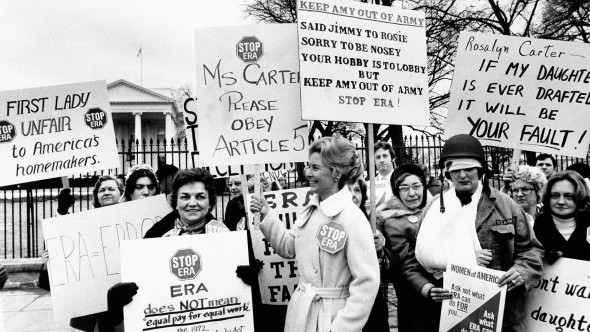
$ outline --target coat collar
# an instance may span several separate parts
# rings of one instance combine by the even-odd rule
[[[344,186],[341,190],[324,200],[320,202],[319,199],[319,195],[315,194],[310,198],[310,202],[302,212],[301,217],[303,218],[299,218],[296,223],[300,228],[306,223],[314,209],[319,207],[325,215],[331,218],[334,217],[344,210],[345,207],[352,202],[352,195],[349,190],[348,186]]]

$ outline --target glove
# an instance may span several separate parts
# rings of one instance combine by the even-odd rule
[[[560,251],[551,251],[547,250],[545,254],[546,259],[549,264],[553,264],[558,259],[563,256],[563,253]]]
[[[74,204],[75,200],[74,196],[72,195],[71,194],[71,190],[68,188],[61,190],[58,196],[58,206],[57,211],[60,215],[64,215],[68,214],[68,211],[70,207]]]
[[[107,294],[108,309],[108,313],[112,324],[115,325],[119,324],[123,319],[123,306],[129,304],[132,300],[134,295],[137,294],[138,286],[133,282],[129,282],[125,283],[119,283],[115,285],[110,288]]]
[[[236,272],[236,276],[241,279],[245,283],[248,285],[252,285],[253,282],[255,282],[259,271],[264,264],[261,260],[255,259],[252,265],[243,265],[237,266]]]

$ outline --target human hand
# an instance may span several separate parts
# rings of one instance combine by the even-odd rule
[[[516,172],[510,167],[508,167],[505,174],[503,175],[502,179],[504,183],[505,186],[507,187],[513,182],[516,180]]]
[[[428,293],[428,297],[432,300],[436,302],[441,302],[444,300],[452,299],[452,294],[449,290],[442,288],[434,287],[433,286]]]
[[[4,286],[8,278],[8,274],[6,268],[2,265],[0,265],[0,288],[1,290]]]
[[[132,301],[134,295],[137,294],[138,286],[133,282],[127,282],[125,283],[118,283],[111,287],[108,291],[107,295],[107,299],[109,310],[113,309],[120,308],[128,304]]]
[[[375,248],[377,253],[377,256],[380,257],[383,255],[383,247],[385,240],[385,239],[379,230],[375,230],[375,232],[373,235]]]
[[[48,250],[44,250],[41,257],[43,263],[47,263],[48,259],[49,261]]]
[[[546,251],[545,253],[545,257],[548,263],[551,264],[555,263],[557,260],[558,259],[563,256],[563,252],[559,251]]]
[[[488,267],[490,264],[492,260],[492,251],[489,249],[483,249],[481,250],[477,250],[476,253],[476,257],[477,263],[479,266]]]
[[[522,285],[524,285],[524,279],[516,269],[514,266],[513,266],[500,277],[498,285],[500,287],[507,285],[507,291],[510,291]]]
[[[255,195],[254,195],[251,200],[250,207],[250,211],[254,213],[260,212],[262,221],[265,218],[268,213],[270,209],[267,202],[264,197],[265,196],[259,197]]]

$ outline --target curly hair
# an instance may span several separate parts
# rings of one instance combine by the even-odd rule
[[[138,179],[144,177],[148,177],[152,182],[155,187],[156,191],[156,195],[160,194],[160,188],[156,177],[154,173],[152,168],[147,165],[136,165],[130,169],[129,175],[127,177],[125,187],[124,197],[126,201],[131,201],[132,199],[131,195],[133,194]]]
[[[335,134],[331,137],[324,137],[314,142],[309,148],[309,153],[310,157],[314,153],[319,153],[324,164],[329,167],[330,170],[339,170],[342,174],[338,182],[338,188],[342,189],[346,183],[354,183],[357,179],[363,175],[364,168],[360,158],[356,151],[356,147],[348,140],[337,134]]]
[[[541,202],[547,182],[547,179],[545,175],[539,168],[532,166],[525,165],[521,165],[515,175],[517,179],[519,179],[533,186],[535,190],[537,197],[537,202]]]
[[[178,198],[178,192],[181,187],[187,184],[199,182],[203,183],[208,195],[210,206],[209,213],[216,205],[216,195],[214,178],[206,169],[200,168],[189,169],[179,170],[176,174],[173,181],[172,192],[170,196],[170,203],[172,208],[176,210]]]
[[[115,181],[119,190],[120,194],[122,195],[124,191],[124,188],[122,184],[118,179],[111,175],[104,175],[100,177],[99,177],[94,187],[93,192],[93,205],[96,209],[102,206],[98,200],[98,192],[100,187],[103,182],[110,181]]]

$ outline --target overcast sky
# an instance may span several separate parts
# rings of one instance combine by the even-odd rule
[[[149,88],[176,88],[188,82],[195,88],[195,59],[194,28],[198,27],[255,24],[252,20],[246,20],[242,7],[245,0],[107,0],[94,1],[80,0],[47,0],[39,1],[1,0],[0,5],[0,91],[99,80],[106,80],[107,84],[121,78],[140,85],[140,58],[136,56],[141,45],[143,50],[143,86]]]

